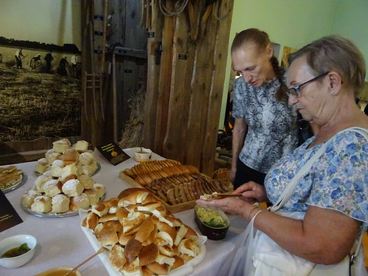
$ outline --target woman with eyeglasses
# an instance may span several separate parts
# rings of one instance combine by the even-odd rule
[[[288,104],[285,92],[286,88],[284,81],[284,70],[279,67],[277,59],[273,54],[273,50],[268,34],[257,29],[251,28],[238,33],[234,38],[231,48],[232,68],[242,76],[235,80],[232,115],[235,119],[233,132],[231,177],[235,189],[246,182],[253,181],[263,184],[264,178],[271,166],[285,154],[297,147],[298,140],[297,135],[296,114]]]
[[[355,98],[364,84],[366,70],[362,54],[352,42],[339,36],[328,36],[312,42],[291,55],[291,62],[287,72],[288,100],[308,122],[312,122],[319,127],[319,132],[289,154],[283,157],[271,168],[266,177],[264,186],[253,183],[244,184],[233,192],[241,195],[238,199],[234,197],[210,201],[199,200],[198,204],[220,208],[227,212],[239,215],[249,222],[247,232],[256,231],[255,236],[252,232],[239,248],[233,260],[229,275],[367,275],[364,266],[360,241],[362,234],[368,223],[368,119],[355,103]],[[261,209],[249,202],[268,199],[273,205],[269,210]]]

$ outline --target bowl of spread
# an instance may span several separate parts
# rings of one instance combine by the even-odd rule
[[[195,215],[195,221],[199,229],[202,234],[208,237],[208,239],[215,240],[219,240],[224,239],[229,228],[230,224],[229,218],[227,216],[222,210],[206,207],[196,205],[194,209]]]
[[[0,241],[0,266],[8,268],[14,268],[19,267],[25,264],[31,260],[34,255],[37,243],[37,241],[35,237],[31,235],[16,235],[4,239]]]
[[[134,159],[139,162],[146,161],[150,159],[152,154],[152,151],[149,149],[141,147],[140,146],[136,152],[134,152]]]

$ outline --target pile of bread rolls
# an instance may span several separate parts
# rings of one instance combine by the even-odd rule
[[[83,221],[82,226],[90,229],[102,246],[108,249],[108,255],[112,266],[118,271],[124,275],[166,275],[171,271],[183,265],[200,254],[201,250],[201,246],[196,232],[176,218],[167,210],[163,204],[154,197],[151,193],[144,189],[138,188],[130,188],[122,192],[118,197],[101,202],[97,205],[92,207]]]
[[[142,162],[129,169],[124,170],[122,173],[131,178],[136,182],[152,192],[162,200],[170,205],[175,205],[194,201],[199,198],[201,194],[211,194],[214,192],[228,192],[232,190],[232,186],[230,181],[225,181],[212,179],[200,173],[197,168],[189,165],[183,165],[178,161],[166,159],[168,160],[159,160]]]
[[[105,187],[101,184],[95,183],[90,174],[90,169],[84,169],[84,164],[97,163],[91,153],[86,151],[88,147],[88,143],[84,141],[78,141],[72,148],[67,138],[54,142],[54,148],[46,153],[45,170],[39,168],[40,159],[36,170],[41,173],[36,179],[33,188],[22,196],[22,205],[26,208],[38,213],[46,214],[47,213],[60,214],[72,211],[75,212],[80,208],[87,209],[92,205],[97,204],[105,194]]]
[[[37,174],[42,174],[50,170],[53,177],[57,177],[61,176],[61,172],[63,168],[69,165],[73,165],[69,168],[75,169],[79,174],[83,174],[91,176],[97,171],[98,165],[92,153],[88,151],[88,142],[83,140],[77,141],[73,146],[68,139],[65,138],[60,140],[53,142],[53,148],[47,151],[44,158],[38,159],[35,170]]]

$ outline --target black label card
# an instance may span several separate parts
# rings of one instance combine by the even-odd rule
[[[0,207],[1,205],[0,212],[0,232],[1,232],[18,224],[23,222],[22,220],[13,207],[0,189]]]
[[[130,158],[120,147],[120,146],[113,142],[112,142],[105,145],[99,146],[97,148],[103,155],[108,161],[114,165],[116,165]]]

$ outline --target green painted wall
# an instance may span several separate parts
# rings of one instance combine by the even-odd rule
[[[366,64],[368,64],[368,0],[340,0],[337,6],[335,21],[333,27],[333,32],[341,35],[352,40],[359,48],[362,52],[365,57]]]
[[[80,1],[74,0],[1,0],[0,13],[0,36],[11,38],[18,40],[27,40],[62,45],[65,43],[74,43],[80,50],[81,44]]]
[[[234,0],[234,7],[232,24],[230,32],[229,46],[237,32],[247,28],[254,27],[264,30],[269,34],[272,41],[280,44],[280,53],[282,51],[283,46],[298,48],[313,40],[328,34],[338,33],[353,40],[363,52],[367,61],[368,53],[368,0],[261,0]],[[224,88],[224,95],[222,101],[222,106],[219,124],[219,128],[223,129],[223,123],[228,90],[231,65],[231,59],[229,54],[228,57]]]

